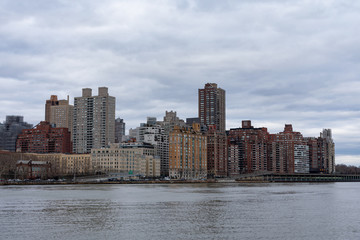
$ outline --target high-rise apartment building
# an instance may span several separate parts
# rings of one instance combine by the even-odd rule
[[[147,122],[146,124],[142,124],[139,129],[139,137],[138,141],[150,144],[155,147],[154,148],[156,153],[156,155],[160,157],[161,169],[161,176],[167,176],[169,175],[168,168],[168,150],[169,146],[168,141],[168,133],[165,132],[164,128],[161,124],[161,122],[157,122],[156,118],[154,117],[149,117],[147,118]]]
[[[242,128],[236,128],[228,130],[228,176],[235,176],[239,174],[268,171],[282,174],[291,173],[309,173],[311,168],[318,168],[319,165],[327,167],[330,160],[326,160],[322,161],[319,155],[319,146],[323,141],[313,138],[303,138],[302,133],[293,131],[292,124],[286,124],[283,132],[275,134],[269,134],[266,128],[254,128],[251,124],[250,120],[242,121]],[[331,153],[331,143],[329,146],[322,149],[329,149]],[[309,163],[309,159],[313,159],[314,163]],[[333,142],[328,137],[327,142]],[[333,159],[331,156],[326,159]]]
[[[228,133],[228,150],[229,158],[228,156],[229,163],[228,167],[230,176],[234,176],[238,174],[249,173],[263,171],[267,171],[268,167],[268,148],[269,134],[266,128],[254,128],[251,124],[251,120],[242,121],[242,128],[237,128],[231,129]]]
[[[225,132],[221,132],[217,130],[215,125],[210,125],[208,130],[206,134],[207,138],[207,171],[208,177],[227,177],[228,162],[227,141],[227,137]]]
[[[101,148],[106,146],[110,143],[115,143],[115,97],[109,96],[107,87],[99,87],[98,96],[92,96],[92,89],[88,88],[82,89],[82,97],[74,97],[73,133],[72,131],[73,139],[73,152],[78,153],[90,153],[92,148]]]
[[[6,119],[2,125],[0,122],[0,150],[6,150],[10,151],[15,152],[16,148],[16,141],[17,137],[21,132],[24,129],[32,128],[34,126],[31,124],[29,124],[23,121],[23,116],[6,116]]]
[[[69,105],[69,97],[66,98],[68,99],[61,100],[55,100],[56,104],[52,105],[51,104],[47,105],[46,109],[50,109],[50,116],[48,120],[50,124],[58,128],[68,128],[71,133],[72,131],[73,111],[73,105]],[[57,95],[52,95],[51,98],[55,98],[57,99]],[[48,102],[50,100],[47,100],[47,104]]]
[[[323,172],[324,173],[335,173],[335,146],[332,138],[331,129],[325,129],[320,133],[320,137],[315,138],[315,137],[304,138],[309,148],[309,158],[310,172],[315,173]]]
[[[135,127],[137,128],[132,129],[134,128],[130,128],[129,131],[129,140],[133,140],[131,141],[136,140],[134,141],[138,140],[139,140],[139,131],[140,127]]]
[[[58,100],[57,95],[51,95],[50,99],[48,100],[46,100],[45,107],[45,121],[50,122],[51,112],[51,106],[55,106],[59,105],[59,101]]]
[[[207,177],[207,137],[201,133],[200,124],[194,122],[192,127],[181,127],[175,126],[173,130],[170,132],[169,139],[169,169],[170,177],[178,179],[201,179]]]
[[[167,134],[168,134],[173,130],[175,126],[183,127],[187,126],[186,125],[185,121],[179,118],[176,111],[166,111],[165,114],[164,118],[163,116],[163,121],[159,121],[158,123],[162,126]]]
[[[115,143],[121,143],[122,141],[122,139],[125,134],[125,123],[123,119],[119,118],[115,119]]]
[[[157,121],[156,124],[160,126],[162,132],[161,134],[161,138],[157,138],[159,139],[159,143],[158,145],[160,150],[159,155],[161,159],[161,176],[169,176],[169,136],[170,134],[176,126],[181,128],[186,126],[186,125],[185,121],[179,118],[176,111],[166,111],[162,121]],[[154,119],[147,119],[153,122]]]
[[[322,164],[322,168],[325,168],[327,173],[335,173],[335,146],[334,142],[332,138],[332,134],[331,129],[323,129],[322,133],[320,133],[320,137],[319,141],[322,154],[320,162]]]
[[[270,134],[269,147],[269,161],[270,163],[268,169],[273,172],[280,173],[309,173],[309,148],[301,133],[299,132],[294,132],[291,124],[286,124],[283,132],[275,134]]]
[[[199,103],[198,110],[200,122],[201,124],[206,126],[215,125],[217,130],[221,132],[225,132],[226,128],[225,100],[225,90],[218,88],[217,84],[213,83],[206,83],[204,89],[198,89],[199,100],[198,103]]]

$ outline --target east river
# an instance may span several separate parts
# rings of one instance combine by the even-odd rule
[[[283,184],[272,183],[252,184],[181,184],[147,185],[78,185],[0,186],[0,239],[65,239],[69,240],[88,239],[235,239],[327,239],[360,239],[360,183],[305,183]]]

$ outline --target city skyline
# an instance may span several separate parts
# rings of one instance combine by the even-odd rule
[[[82,87],[95,88],[106,85],[116,99],[116,117],[121,117],[126,123],[126,129],[135,128],[149,116],[161,118],[165,111],[176,111],[181,119],[197,116],[197,91],[207,83],[216,83],[226,91],[226,129],[241,127],[241,120],[251,120],[254,126],[268,128],[271,133],[281,132],[284,124],[292,124],[295,131],[302,132],[306,136],[317,136],[325,128],[331,128],[336,146],[336,163],[359,165],[360,153],[358,147],[360,143],[360,114],[357,95],[360,90],[357,45],[359,40],[354,28],[359,19],[358,12],[360,5],[357,1],[348,1],[346,5],[338,1],[297,1],[291,4],[281,1],[244,1],[240,3],[233,1],[207,1],[203,3],[196,1],[156,1],[151,3],[143,1],[105,1],[101,4],[95,1],[65,2],[56,1],[50,2],[37,0],[21,4],[17,1],[1,1],[2,20],[0,24],[0,34],[3,40],[0,49],[0,81],[1,85],[0,106],[0,119],[5,121],[6,115],[22,115],[25,121],[35,125],[44,119],[44,102],[51,95],[58,95],[59,99],[65,99],[69,94],[71,105],[74,97],[80,96]]]

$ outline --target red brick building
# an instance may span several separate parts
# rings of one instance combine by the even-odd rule
[[[267,128],[255,128],[251,125],[251,121],[247,120],[242,122],[242,128],[231,129],[228,133],[228,176],[234,176],[240,174],[269,171],[275,173],[309,173],[310,168],[309,163],[310,156],[318,162],[314,160],[313,167],[326,166],[321,162],[331,162],[327,159],[334,159],[331,154],[331,147],[324,148],[327,154],[323,154],[326,159],[322,160],[318,155],[320,140],[306,141],[300,132],[294,132],[291,124],[286,124],[283,132],[272,134],[268,133]],[[331,133],[328,133],[327,141],[331,143]],[[315,147],[308,147],[310,145]]]
[[[51,170],[51,163],[46,161],[39,161],[25,160],[21,160],[17,162],[16,167],[17,174],[18,178],[23,179],[38,179],[36,178],[46,179],[50,176]]]
[[[217,130],[221,132],[226,132],[226,118],[225,95],[225,90],[218,88],[217,83],[206,83],[204,89],[198,89],[198,95],[199,99],[198,101],[199,105],[198,107],[199,119],[201,124],[208,127],[211,125],[215,125]]]
[[[53,128],[47,121],[41,121],[35,128],[31,129],[24,129],[18,137],[16,145],[17,152],[38,153],[71,153],[72,146],[71,141],[71,135],[68,128]]]
[[[228,166],[229,172],[229,176],[233,175],[256,172],[257,171],[267,171],[268,167],[268,148],[269,134],[266,128],[255,128],[251,125],[251,121],[247,120],[242,122],[242,128],[238,128],[232,129],[228,132],[228,157],[229,161]]]
[[[269,149],[269,165],[268,170],[277,173],[282,173],[309,172],[309,148],[301,133],[299,132],[294,132],[291,124],[286,124],[283,132],[275,134],[270,134]]]
[[[207,167],[208,177],[227,177],[227,167],[228,163],[227,156],[227,137],[225,132],[221,132],[216,129],[216,125],[210,125],[208,130],[206,134],[207,138]]]
[[[331,129],[325,129],[320,133],[320,137],[314,137],[304,138],[309,148],[309,156],[310,172],[313,173],[321,173],[319,172],[328,173],[335,173],[335,145],[332,138]]]

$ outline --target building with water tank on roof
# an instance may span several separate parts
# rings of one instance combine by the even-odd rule
[[[105,147],[110,143],[115,143],[115,97],[109,95],[107,87],[99,87],[97,96],[92,96],[92,89],[88,88],[82,89],[82,96],[74,98],[73,128],[72,136],[73,138],[73,153],[90,153],[92,149]]]

